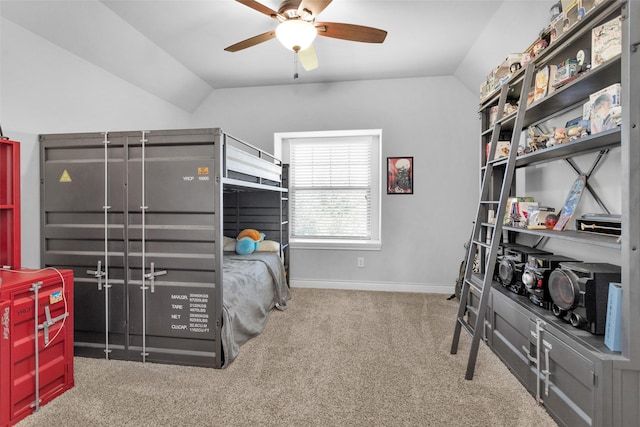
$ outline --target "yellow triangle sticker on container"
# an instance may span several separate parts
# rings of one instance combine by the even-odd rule
[[[65,169],[62,174],[59,180],[59,182],[64,183],[72,182],[72,180],[67,170]]]

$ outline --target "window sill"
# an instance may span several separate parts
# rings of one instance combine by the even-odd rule
[[[348,240],[307,240],[299,239],[290,241],[290,248],[294,249],[315,250],[372,250],[380,251],[383,244],[379,241],[370,241]]]

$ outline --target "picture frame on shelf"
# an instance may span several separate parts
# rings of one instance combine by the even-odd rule
[[[387,194],[413,194],[413,157],[387,157]]]

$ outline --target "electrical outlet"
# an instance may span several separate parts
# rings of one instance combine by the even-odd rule
[[[357,267],[360,268],[364,268],[364,257],[358,257],[357,260]]]

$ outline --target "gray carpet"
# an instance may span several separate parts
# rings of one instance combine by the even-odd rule
[[[458,355],[449,354],[457,304],[456,300],[448,301],[444,295],[304,289],[293,288],[293,297],[286,312],[273,312],[263,334],[242,346],[238,358],[225,370],[82,358],[75,358],[75,387],[25,419],[18,426],[354,426],[556,426],[553,420],[488,348],[481,344],[474,380],[464,380],[470,337],[463,333]]]

